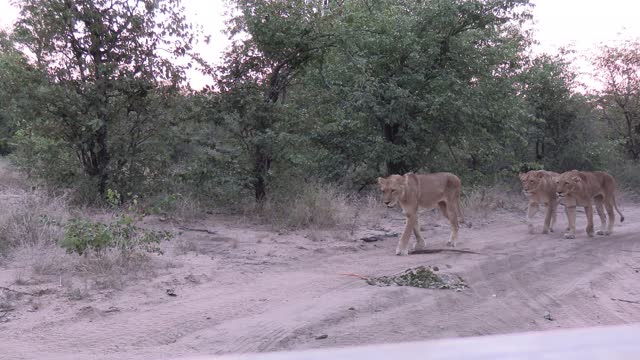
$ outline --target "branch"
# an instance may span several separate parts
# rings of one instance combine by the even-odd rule
[[[26,292],[19,291],[5,287],[0,286],[0,290],[3,290],[19,294],[33,296],[37,296],[37,294],[30,293]]]
[[[640,301],[628,300],[623,299],[611,298],[611,300],[623,302],[635,304],[640,304]]]

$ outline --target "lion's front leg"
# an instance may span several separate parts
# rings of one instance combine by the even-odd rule
[[[545,216],[544,225],[542,233],[546,235],[549,231],[553,232],[552,226],[555,221],[554,216],[555,218],[555,211],[556,211],[555,207],[557,206],[553,200],[551,200],[547,205],[547,207]]]
[[[426,247],[426,243],[424,239],[420,233],[420,228],[418,220],[416,214],[416,219],[415,224],[413,230],[413,232],[416,238],[416,243],[414,247],[414,251],[417,250],[422,250]]]
[[[408,255],[408,244],[411,234],[412,234],[417,223],[417,216],[416,212],[412,213],[408,211],[406,213],[406,225],[402,235],[399,240],[396,250],[396,255],[404,256]]]
[[[575,237],[576,219],[576,206],[568,206],[565,208],[567,215],[568,223],[568,227],[567,232],[563,235],[567,239],[574,239]]]
[[[549,205],[551,212],[551,217],[549,226],[549,230],[550,232],[554,232],[554,227],[557,221],[557,212],[559,204],[560,203],[556,200],[551,200],[553,201],[550,201]]]
[[[536,213],[538,212],[539,208],[539,204],[536,202],[530,202],[528,206],[527,219],[527,224],[529,233],[532,234],[534,233],[534,228],[533,219]]]

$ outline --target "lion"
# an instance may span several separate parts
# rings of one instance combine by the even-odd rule
[[[556,184],[554,180],[559,174],[554,172],[542,170],[533,170],[526,173],[520,173],[519,177],[522,184],[524,194],[528,199],[527,223],[530,234],[534,232],[533,218],[539,209],[539,205],[542,204],[546,206],[546,212],[542,234],[546,234],[554,231],[553,227],[556,222],[557,217],[558,197],[556,190]]]
[[[410,172],[404,175],[391,175],[386,178],[378,178],[378,182],[383,195],[383,201],[386,206],[393,207],[399,204],[406,217],[406,225],[404,231],[399,240],[396,250],[396,255],[405,256],[409,253],[409,241],[412,231],[416,238],[415,250],[423,250],[426,245],[424,239],[420,233],[417,214],[419,208],[432,209],[438,207],[451,224],[451,233],[447,246],[455,247],[459,228],[459,216],[462,217],[460,202],[461,181],[455,174],[445,172],[428,174],[415,174]]]
[[[601,220],[601,228],[595,233],[599,235],[612,235],[615,218],[614,208],[620,216],[620,222],[624,222],[624,217],[617,206],[615,197],[616,185],[616,181],[610,174],[600,171],[591,172],[572,170],[564,173],[555,178],[557,195],[563,200],[566,210],[568,221],[568,231],[564,234],[564,238],[571,239],[575,238],[576,206],[583,206],[587,217],[587,224],[586,231],[589,237],[593,237],[594,233],[593,216],[593,208],[594,202],[598,214]],[[603,208],[603,204],[607,211],[608,217],[608,225]]]

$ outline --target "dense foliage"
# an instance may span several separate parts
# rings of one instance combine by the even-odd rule
[[[11,32],[0,34],[0,153],[11,153],[15,162],[35,177],[64,186],[80,188],[85,195],[104,197],[110,188],[125,197],[193,195],[223,203],[245,197],[261,201],[282,190],[290,190],[302,182],[335,181],[355,190],[370,184],[377,176],[410,171],[456,171],[467,183],[495,180],[495,175],[511,176],[521,168],[542,166],[554,170],[607,168],[613,158],[625,157],[634,162],[640,158],[639,45],[635,42],[602,48],[595,62],[606,83],[601,93],[587,96],[576,91],[576,75],[564,53],[531,55],[531,34],[524,29],[531,18],[529,0],[427,0],[307,1],[232,0],[236,13],[227,30],[233,42],[218,66],[206,66],[192,50],[195,36],[191,25],[187,23],[179,0],[20,0],[20,18]],[[214,86],[192,91],[185,83],[185,55],[204,67],[203,76],[214,76]]]

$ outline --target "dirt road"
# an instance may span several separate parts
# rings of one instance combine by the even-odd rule
[[[521,216],[507,214],[501,219],[461,230],[458,248],[475,251],[480,254],[446,252],[399,257],[394,255],[397,238],[368,243],[360,241],[360,237],[377,232],[367,229],[337,239],[327,232],[304,237],[304,233],[280,234],[235,220],[212,219],[195,225],[209,229],[216,234],[186,231],[178,236],[190,243],[195,251],[173,257],[152,280],[135,282],[121,290],[92,291],[86,298],[72,300],[52,284],[32,285],[31,289],[52,288],[51,294],[37,298],[38,307],[23,305],[6,314],[7,321],[0,324],[0,358],[15,359],[157,359],[199,354],[214,354],[316,348],[406,341],[636,322],[640,321],[640,304],[625,301],[640,301],[640,207],[627,206],[622,210],[627,220],[621,225],[617,222],[613,236],[588,238],[582,229],[574,240],[562,239],[561,233],[528,235]],[[418,265],[439,266],[440,271],[460,275],[471,287],[461,292],[400,287],[378,287],[367,285],[363,280],[339,273],[353,273],[369,276],[390,275]],[[449,231],[444,221],[427,216],[423,221],[428,246],[443,249]],[[8,267],[0,270],[0,286],[11,286],[17,269]],[[386,231],[400,232],[403,225],[398,215],[379,224]],[[584,229],[585,219],[581,213],[577,226]],[[563,228],[567,221],[559,215],[559,227]],[[169,287],[177,296],[167,295]]]

